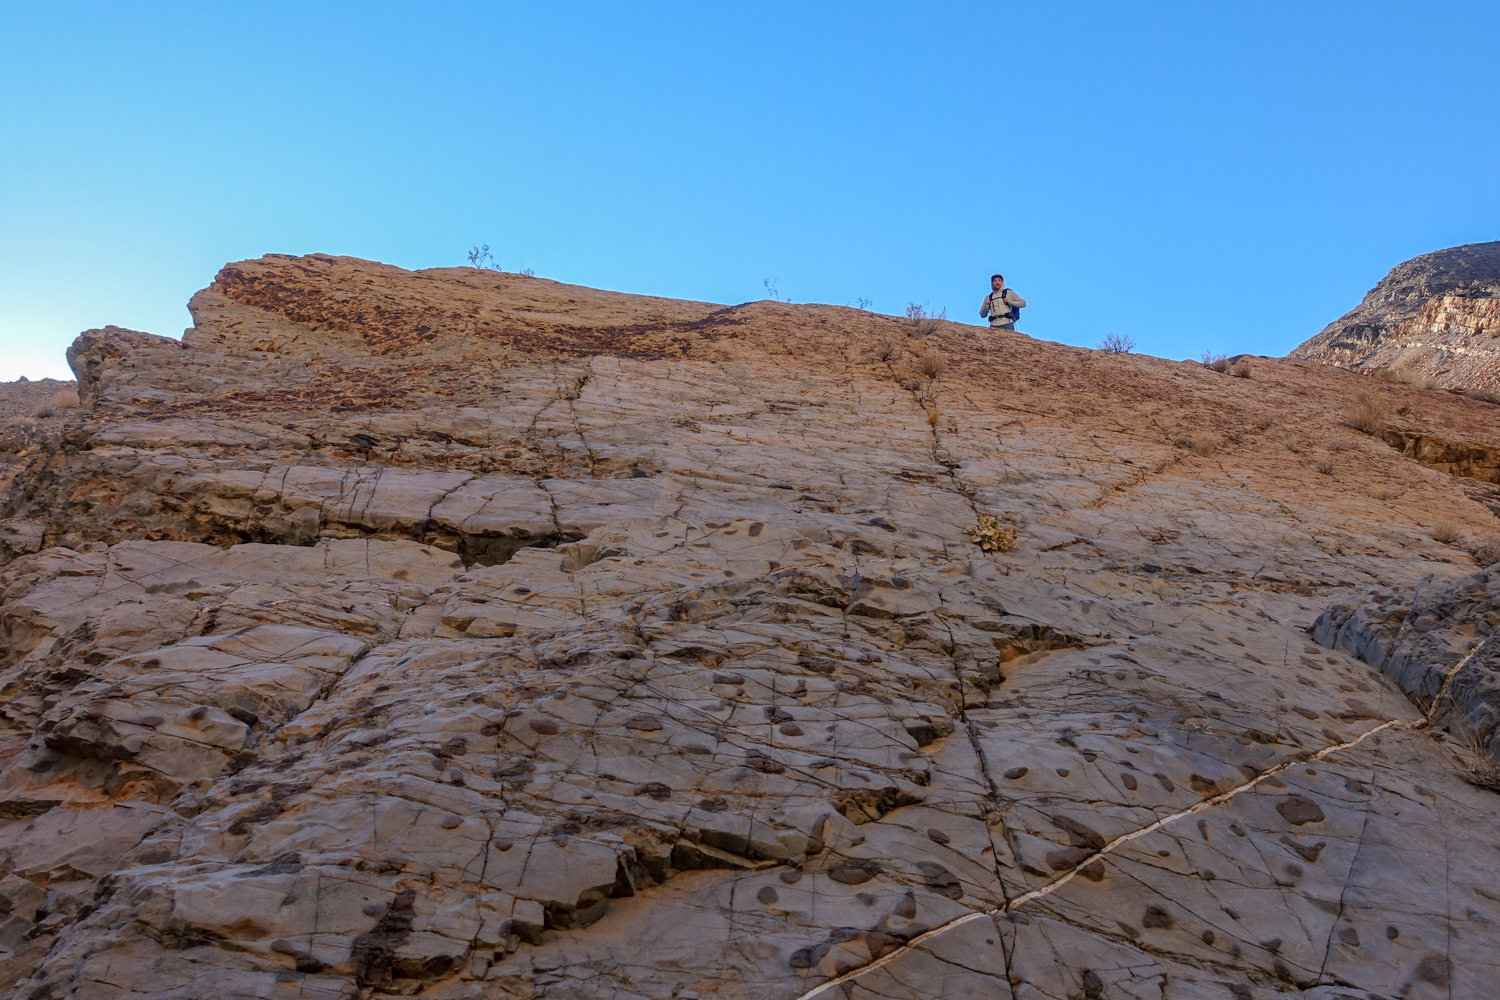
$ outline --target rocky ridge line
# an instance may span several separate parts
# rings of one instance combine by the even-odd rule
[[[829,306],[679,304],[461,268],[419,273],[318,255],[235,263],[192,302],[196,325],[183,343],[115,330],[88,333],[73,351],[88,409],[18,475],[5,512],[16,547],[0,571],[0,946],[11,997],[270,996],[357,997],[770,996],[922,996],[1485,997],[1497,973],[1486,896],[1495,844],[1493,793],[1474,786],[1398,684],[1349,653],[1312,644],[1303,629],[1327,607],[1378,587],[1461,580],[1475,569],[1465,553],[1430,537],[1437,514],[1483,536],[1495,522],[1451,477],[1343,424],[1337,409],[1358,376],[1289,361],[1257,360],[1251,380],[1152,358],[1109,356],[948,323],[922,344],[897,320]],[[1413,434],[1500,448],[1483,403],[1382,385]],[[965,533],[985,513],[1018,528],[1016,551],[984,554]],[[917,367],[923,348],[947,358],[937,379]]]
[[[1447,388],[1500,393],[1500,259],[1500,241],[1449,248],[1422,255],[1400,264],[1370,290],[1360,304],[1295,349],[1287,356],[1369,372],[1392,368],[1414,376],[1428,376]]]

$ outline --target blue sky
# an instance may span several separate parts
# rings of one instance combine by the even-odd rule
[[[1282,354],[1347,309],[1396,262],[1443,246],[1500,239],[1494,38],[1500,37],[1500,3],[1193,3],[856,3],[290,4],[4,4],[0,19],[0,378],[68,376],[62,352],[81,329],[111,323],[176,337],[190,322],[184,303],[224,262],[269,252],[350,254],[413,268],[461,264],[470,245],[489,242],[501,267],[596,287],[725,303],[764,298],[766,277],[791,301],[845,304],[868,296],[877,311],[899,313],[913,300],[971,323],[994,270],[1031,301],[1021,328],[1038,337],[1092,347],[1111,331],[1133,337],[1140,351],[1180,359],[1209,351]]]

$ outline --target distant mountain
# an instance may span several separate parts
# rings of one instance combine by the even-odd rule
[[[1396,266],[1349,312],[1292,351],[1288,357],[1360,370],[1397,369],[1430,377],[1448,388],[1500,390],[1500,245],[1499,241],[1458,246],[1421,255]]]

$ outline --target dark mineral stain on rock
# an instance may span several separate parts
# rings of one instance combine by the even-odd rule
[[[1009,780],[1016,780],[1024,776],[1029,772],[1029,768],[1021,766],[1011,768],[1004,772],[1004,777]]]
[[[778,901],[779,895],[773,887],[769,886],[762,886],[757,893],[757,900],[763,904],[769,905],[774,904]]]
[[[1418,964],[1415,971],[1415,978],[1419,981],[1446,988],[1451,978],[1451,968],[1449,960],[1445,956],[1434,953],[1426,956]]]
[[[1160,905],[1153,904],[1147,907],[1141,921],[1146,928],[1167,929],[1174,926],[1175,920],[1168,911]]]
[[[830,944],[824,943],[814,946],[800,949],[792,953],[788,960],[790,966],[795,969],[804,969],[812,967],[820,962],[830,949]]]
[[[918,870],[922,873],[925,883],[929,889],[952,900],[960,900],[963,896],[963,888],[958,878],[944,866],[933,862],[922,861],[917,863]]]
[[[840,862],[828,870],[827,874],[830,879],[841,884],[854,885],[863,884],[876,876],[881,871],[878,863],[869,859],[849,859]]]
[[[1275,807],[1282,818],[1292,825],[1299,826],[1314,822],[1320,822],[1325,818],[1322,809],[1315,801],[1300,795],[1292,795],[1281,799]]]

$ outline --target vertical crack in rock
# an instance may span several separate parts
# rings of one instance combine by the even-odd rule
[[[583,373],[576,378],[572,384],[560,390],[560,396],[568,405],[569,414],[575,431],[585,450],[587,463],[590,474],[594,474],[597,464],[597,457],[586,436],[580,421],[575,403],[593,377],[593,358],[585,358]]]
[[[1004,880],[1000,860],[1000,852],[995,842],[994,833],[988,813],[990,809],[997,809],[1001,801],[997,784],[990,769],[989,762],[981,741],[977,725],[969,716],[967,709],[967,686],[957,656],[957,644],[950,625],[940,618],[939,623],[943,625],[948,634],[947,652],[952,663],[958,688],[959,702],[959,715],[986,787],[988,809],[978,817],[984,824],[990,844],[995,875],[1006,906],[1010,903],[1009,889]],[[1001,839],[1006,839],[1006,832],[1002,821]],[[1007,948],[1007,965],[1009,960]]]
[[[1323,981],[1326,976],[1328,962],[1332,952],[1335,937],[1339,929],[1339,923],[1344,914],[1348,892],[1356,876],[1361,856],[1365,847],[1374,797],[1375,779],[1375,767],[1373,763],[1370,772],[1370,791],[1365,800],[1360,830],[1349,868],[1340,891],[1337,910],[1329,924],[1329,931],[1325,942],[1323,958],[1319,966],[1318,981]]]
[[[1123,845],[1154,832],[1180,819],[1200,813],[1223,804],[1298,765],[1319,761],[1335,753],[1354,748],[1382,732],[1396,728],[1422,728],[1426,722],[1404,723],[1399,720],[1389,720],[1350,740],[1329,746],[1309,756],[1298,756],[1260,773],[1255,777],[1227,791],[1203,800],[1115,838],[1081,861],[1078,865],[1053,880],[1014,899],[1000,907],[971,912],[934,927],[914,937],[895,950],[871,962],[830,979],[798,996],[795,1000],[813,1000],[837,986],[851,981],[891,963],[929,940],[972,922],[1014,912],[1029,903],[1051,895],[1073,880],[1087,863],[1110,854]]]

